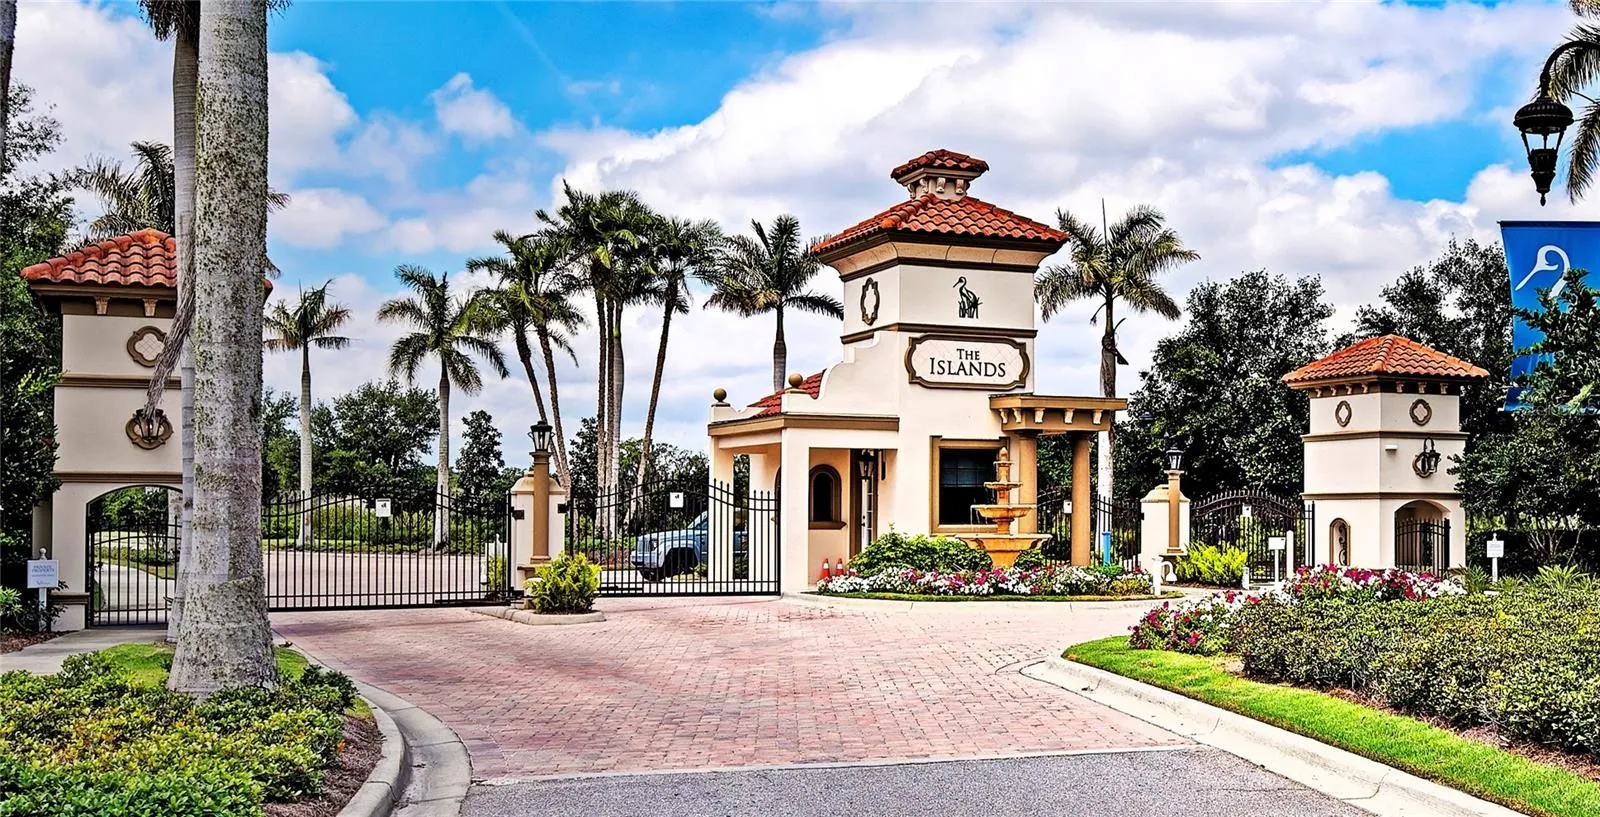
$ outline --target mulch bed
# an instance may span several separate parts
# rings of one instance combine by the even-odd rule
[[[337,762],[325,775],[325,790],[322,795],[289,803],[267,803],[264,809],[268,817],[331,817],[336,816],[366,781],[382,754],[382,738],[374,720],[347,716],[345,720],[344,745]]]
[[[40,632],[24,633],[0,632],[0,654],[14,652],[35,644],[47,641],[64,634],[63,632]]]

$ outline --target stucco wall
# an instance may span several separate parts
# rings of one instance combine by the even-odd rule
[[[130,336],[141,327],[152,326],[166,332],[171,320],[163,318],[155,318],[67,314],[62,316],[62,356],[64,372],[78,374],[115,374],[149,376],[151,370],[134,361],[127,352],[126,345]]]

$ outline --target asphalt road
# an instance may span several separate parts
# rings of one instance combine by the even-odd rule
[[[963,760],[909,764],[825,766],[552,779],[474,788],[462,811],[463,817],[630,817],[634,815],[670,815],[674,817],[866,817],[916,815],[951,817],[1039,817],[1046,815],[1081,817],[1340,817],[1366,813],[1217,750],[1187,749],[1087,754],[993,760]]]

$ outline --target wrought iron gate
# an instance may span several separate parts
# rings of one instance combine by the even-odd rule
[[[1093,510],[1090,551],[1095,562],[1104,561],[1103,551],[1104,545],[1103,532],[1111,531],[1112,559],[1130,569],[1136,566],[1141,548],[1143,511],[1139,503],[1096,496],[1092,499]],[[1071,563],[1072,517],[1077,508],[1071,507],[1071,487],[1054,487],[1041,492],[1036,500],[1037,531],[1051,536],[1039,546],[1048,562]]]
[[[1288,561],[1297,566],[1305,564],[1316,552],[1314,513],[1314,503],[1292,497],[1284,497],[1253,489],[1223,491],[1193,503],[1191,513],[1190,546],[1207,545],[1225,549],[1244,549],[1248,555],[1248,565],[1253,575],[1269,575],[1276,559],[1281,565],[1283,557],[1270,549],[1269,538],[1294,531],[1295,552]]]
[[[87,583],[91,598],[89,624],[94,625],[121,624],[157,624],[165,622],[177,566],[180,537],[180,509],[175,500],[180,492],[161,486],[137,486],[112,491],[90,502],[86,509]]]
[[[1395,566],[1403,570],[1444,575],[1450,566],[1449,546],[1450,542],[1449,519],[1434,521],[1412,519],[1401,519],[1396,521],[1395,534]]]
[[[780,592],[779,504],[774,492],[737,492],[727,483],[696,484],[659,482],[568,503],[566,551],[581,554],[602,567],[600,594],[608,596],[727,595],[776,594]]]

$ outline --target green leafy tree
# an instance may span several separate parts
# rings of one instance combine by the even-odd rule
[[[1323,355],[1328,349],[1326,322],[1334,314],[1316,277],[1292,280],[1262,270],[1244,273],[1225,282],[1204,282],[1190,292],[1186,305],[1187,321],[1180,331],[1157,344],[1150,369],[1141,373],[1141,386],[1130,396],[1128,418],[1119,424],[1118,466],[1125,498],[1137,498],[1163,479],[1162,450],[1169,434],[1186,442],[1184,487],[1188,496],[1201,497],[1218,490],[1252,487],[1290,495],[1300,492],[1303,482],[1302,434],[1308,423],[1308,401],[1282,383],[1281,376]]]
[[[773,353],[773,390],[778,391],[785,387],[787,359],[784,318],[787,311],[811,313],[842,319],[845,314],[839,300],[808,288],[822,266],[811,251],[817,241],[803,242],[798,218],[785,214],[777,217],[770,228],[751,220],[754,237],[743,235],[730,236],[723,244],[717,271],[711,278],[713,293],[705,305],[749,317],[772,312],[775,322]]]
[[[263,394],[262,405],[263,499],[267,500],[275,495],[296,490],[300,444],[300,437],[291,429],[290,422],[298,415],[298,403],[292,394],[266,388]]]
[[[1521,380],[1526,407],[1513,413],[1509,429],[1488,435],[1460,458],[1455,469],[1466,510],[1512,532],[1515,546],[1508,546],[1508,553],[1525,553],[1530,566],[1555,562],[1580,562],[1600,568],[1596,544],[1600,522],[1600,436],[1600,345],[1600,293],[1588,285],[1586,272],[1574,269],[1557,299],[1543,291],[1540,310],[1516,310],[1516,315],[1545,336],[1528,351],[1553,356]]]
[[[1439,257],[1408,271],[1382,290],[1382,303],[1364,305],[1358,309],[1355,332],[1338,341],[1339,348],[1362,339],[1389,334],[1401,335],[1485,368],[1489,373],[1488,381],[1472,385],[1461,398],[1461,429],[1473,435],[1467,439],[1469,448],[1489,434],[1505,431],[1511,426],[1511,415],[1502,410],[1513,356],[1511,333],[1512,309],[1504,251],[1496,244],[1483,245],[1469,238],[1464,241],[1451,240]]]
[[[0,576],[6,585],[18,586],[23,582],[22,564],[31,554],[31,515],[35,505],[52,495],[57,485],[53,472],[56,457],[53,388],[59,367],[59,330],[57,322],[40,310],[19,273],[22,268],[60,254],[72,220],[68,182],[56,176],[18,174],[14,167],[48,155],[60,144],[59,126],[52,118],[31,114],[32,90],[17,84],[10,95],[9,155],[13,164],[0,163],[0,462],[0,541],[6,542]]]
[[[1178,307],[1157,280],[1158,275],[1200,258],[1197,252],[1184,246],[1176,231],[1166,225],[1163,214],[1150,206],[1137,206],[1102,232],[1068,211],[1057,210],[1059,227],[1068,235],[1068,263],[1043,268],[1035,281],[1035,298],[1046,321],[1079,299],[1098,303],[1090,321],[1102,324],[1100,375],[1102,396],[1116,397],[1116,365],[1126,362],[1117,347],[1116,333],[1120,324],[1115,312],[1119,303],[1136,313],[1152,312],[1173,321],[1181,314]],[[1098,489],[1104,496],[1115,492],[1113,461],[1116,429],[1099,434]]]
[[[503,504],[510,486],[504,479],[506,471],[501,449],[502,436],[489,413],[482,410],[475,410],[464,417],[463,447],[456,461],[456,476],[463,507],[470,513],[481,516],[489,513]]]
[[[316,442],[315,490],[319,493],[346,496],[389,496],[407,511],[431,507],[436,489],[436,471],[421,462],[437,435],[439,419],[436,396],[431,390],[403,386],[393,378],[383,381],[366,383],[326,404],[318,404],[313,412],[312,434]]]
[[[418,369],[431,357],[439,364],[437,493],[442,497],[449,494],[449,410],[452,387],[469,396],[480,392],[483,383],[474,357],[480,357],[502,378],[509,374],[502,355],[493,338],[496,322],[482,292],[471,292],[462,298],[452,295],[447,274],[437,277],[422,267],[402,265],[396,269],[396,277],[415,292],[415,296],[390,299],[380,306],[378,316],[381,321],[404,324],[415,330],[397,339],[391,348],[389,366],[391,373],[400,373],[413,383]],[[442,508],[435,513],[435,544],[442,547],[449,534],[448,514]]]

